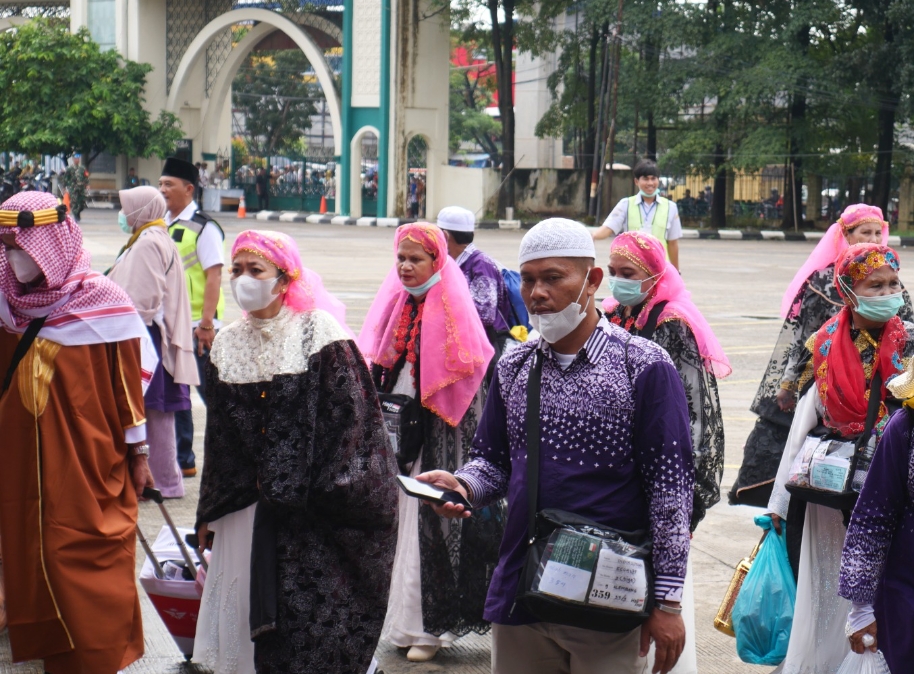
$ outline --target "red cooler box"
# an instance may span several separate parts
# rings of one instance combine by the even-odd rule
[[[201,602],[196,582],[184,580],[169,580],[156,578],[153,568],[153,563],[147,554],[139,579],[141,584],[178,647],[188,661],[192,659],[196,628]],[[184,559],[171,532],[167,526],[163,526],[152,546],[153,552],[161,564],[172,561],[184,564]],[[181,536],[195,532],[191,529],[177,528]]]

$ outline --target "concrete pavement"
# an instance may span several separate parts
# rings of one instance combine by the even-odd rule
[[[808,242],[706,240],[683,240],[680,254],[685,282],[729,355],[734,373],[719,384],[727,439],[723,502],[712,509],[696,533],[692,545],[696,600],[696,630],[700,673],[741,674],[768,670],[741,663],[736,656],[734,640],[713,630],[713,619],[737,562],[750,551],[760,535],[751,520],[758,510],[726,506],[726,495],[740,463],[743,443],[756,419],[748,409],[780,328],[779,307],[782,292],[814,244]],[[373,227],[344,227],[300,223],[244,221],[222,214],[221,221],[227,233],[227,248],[241,229],[268,227],[290,233],[298,242],[305,264],[319,272],[329,290],[347,304],[349,325],[357,332],[375,293],[392,264],[393,229]],[[377,653],[385,673],[420,674],[428,672],[479,673],[488,672],[489,637],[468,636],[427,664],[408,664],[402,652],[383,644]],[[163,626],[143,594],[147,657],[128,669],[127,673],[188,671]],[[113,211],[85,211],[83,228],[95,269],[106,269],[124,242]],[[484,230],[477,233],[478,246],[509,266],[516,267],[517,247],[523,231]],[[193,524],[198,479],[187,480],[188,496],[168,504],[179,525]],[[0,635],[0,674],[43,672],[39,664],[10,666],[6,639]],[[141,523],[146,531],[155,533],[162,524],[157,510],[150,504],[141,505]],[[195,408],[197,453],[201,457],[204,410],[198,403]],[[910,286],[914,281],[914,264],[904,267],[906,253],[901,249],[902,277]],[[598,242],[599,265],[607,265],[609,242]],[[238,316],[225,275],[229,321]]]

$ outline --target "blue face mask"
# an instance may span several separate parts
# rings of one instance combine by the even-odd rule
[[[126,214],[122,211],[118,213],[118,224],[121,230],[126,234],[132,234],[133,232],[132,227],[129,225]]]
[[[609,281],[613,297],[623,306],[636,306],[642,303],[650,292],[641,292],[642,281],[634,279],[626,279],[619,277],[610,277]]]
[[[661,277],[662,273],[642,280],[634,279],[627,279],[616,276],[610,276],[609,281],[613,297],[623,306],[633,307],[639,305],[645,301],[656,283],[652,284],[648,290],[643,292],[641,290],[643,281],[648,281]]]
[[[884,323],[896,316],[898,312],[904,304],[903,293],[896,293],[894,294],[874,297],[856,296],[857,306],[855,310],[857,314],[866,319],[875,322]]]
[[[903,293],[897,293],[873,297],[857,295],[840,277],[839,282],[847,295],[855,300],[857,305],[853,310],[864,319],[880,323],[885,323],[897,314],[904,303]]]
[[[647,193],[643,190],[639,189],[639,195],[643,198],[654,198],[658,195],[659,188],[652,193]]]
[[[426,293],[441,280],[440,272],[436,272],[424,283],[422,285],[415,287],[408,287],[404,285],[403,288],[409,293],[414,296],[420,296]]]

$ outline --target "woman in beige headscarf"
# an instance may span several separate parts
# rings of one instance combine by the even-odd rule
[[[167,205],[158,190],[149,185],[119,191],[122,209],[119,215],[119,225],[130,238],[107,275],[127,292],[148,329],[158,351],[159,363],[145,395],[148,443],[150,447],[149,466],[159,490],[168,498],[178,498],[184,495],[182,475],[177,462],[174,423],[174,412],[190,408],[189,385],[199,385],[199,378],[193,351],[190,309],[181,258],[163,219]]]

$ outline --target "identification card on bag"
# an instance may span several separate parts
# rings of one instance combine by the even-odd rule
[[[849,459],[838,457],[827,456],[818,459],[812,465],[810,475],[810,486],[820,489],[837,492],[844,491],[850,465]]]
[[[586,601],[592,575],[600,547],[600,539],[571,531],[559,530],[555,541],[547,552],[547,558],[538,587],[538,591],[568,600],[582,602]]]
[[[593,584],[589,597],[589,603],[629,611],[643,611],[646,600],[648,588],[646,571],[642,560],[620,555],[608,548],[602,548],[600,553]]]

